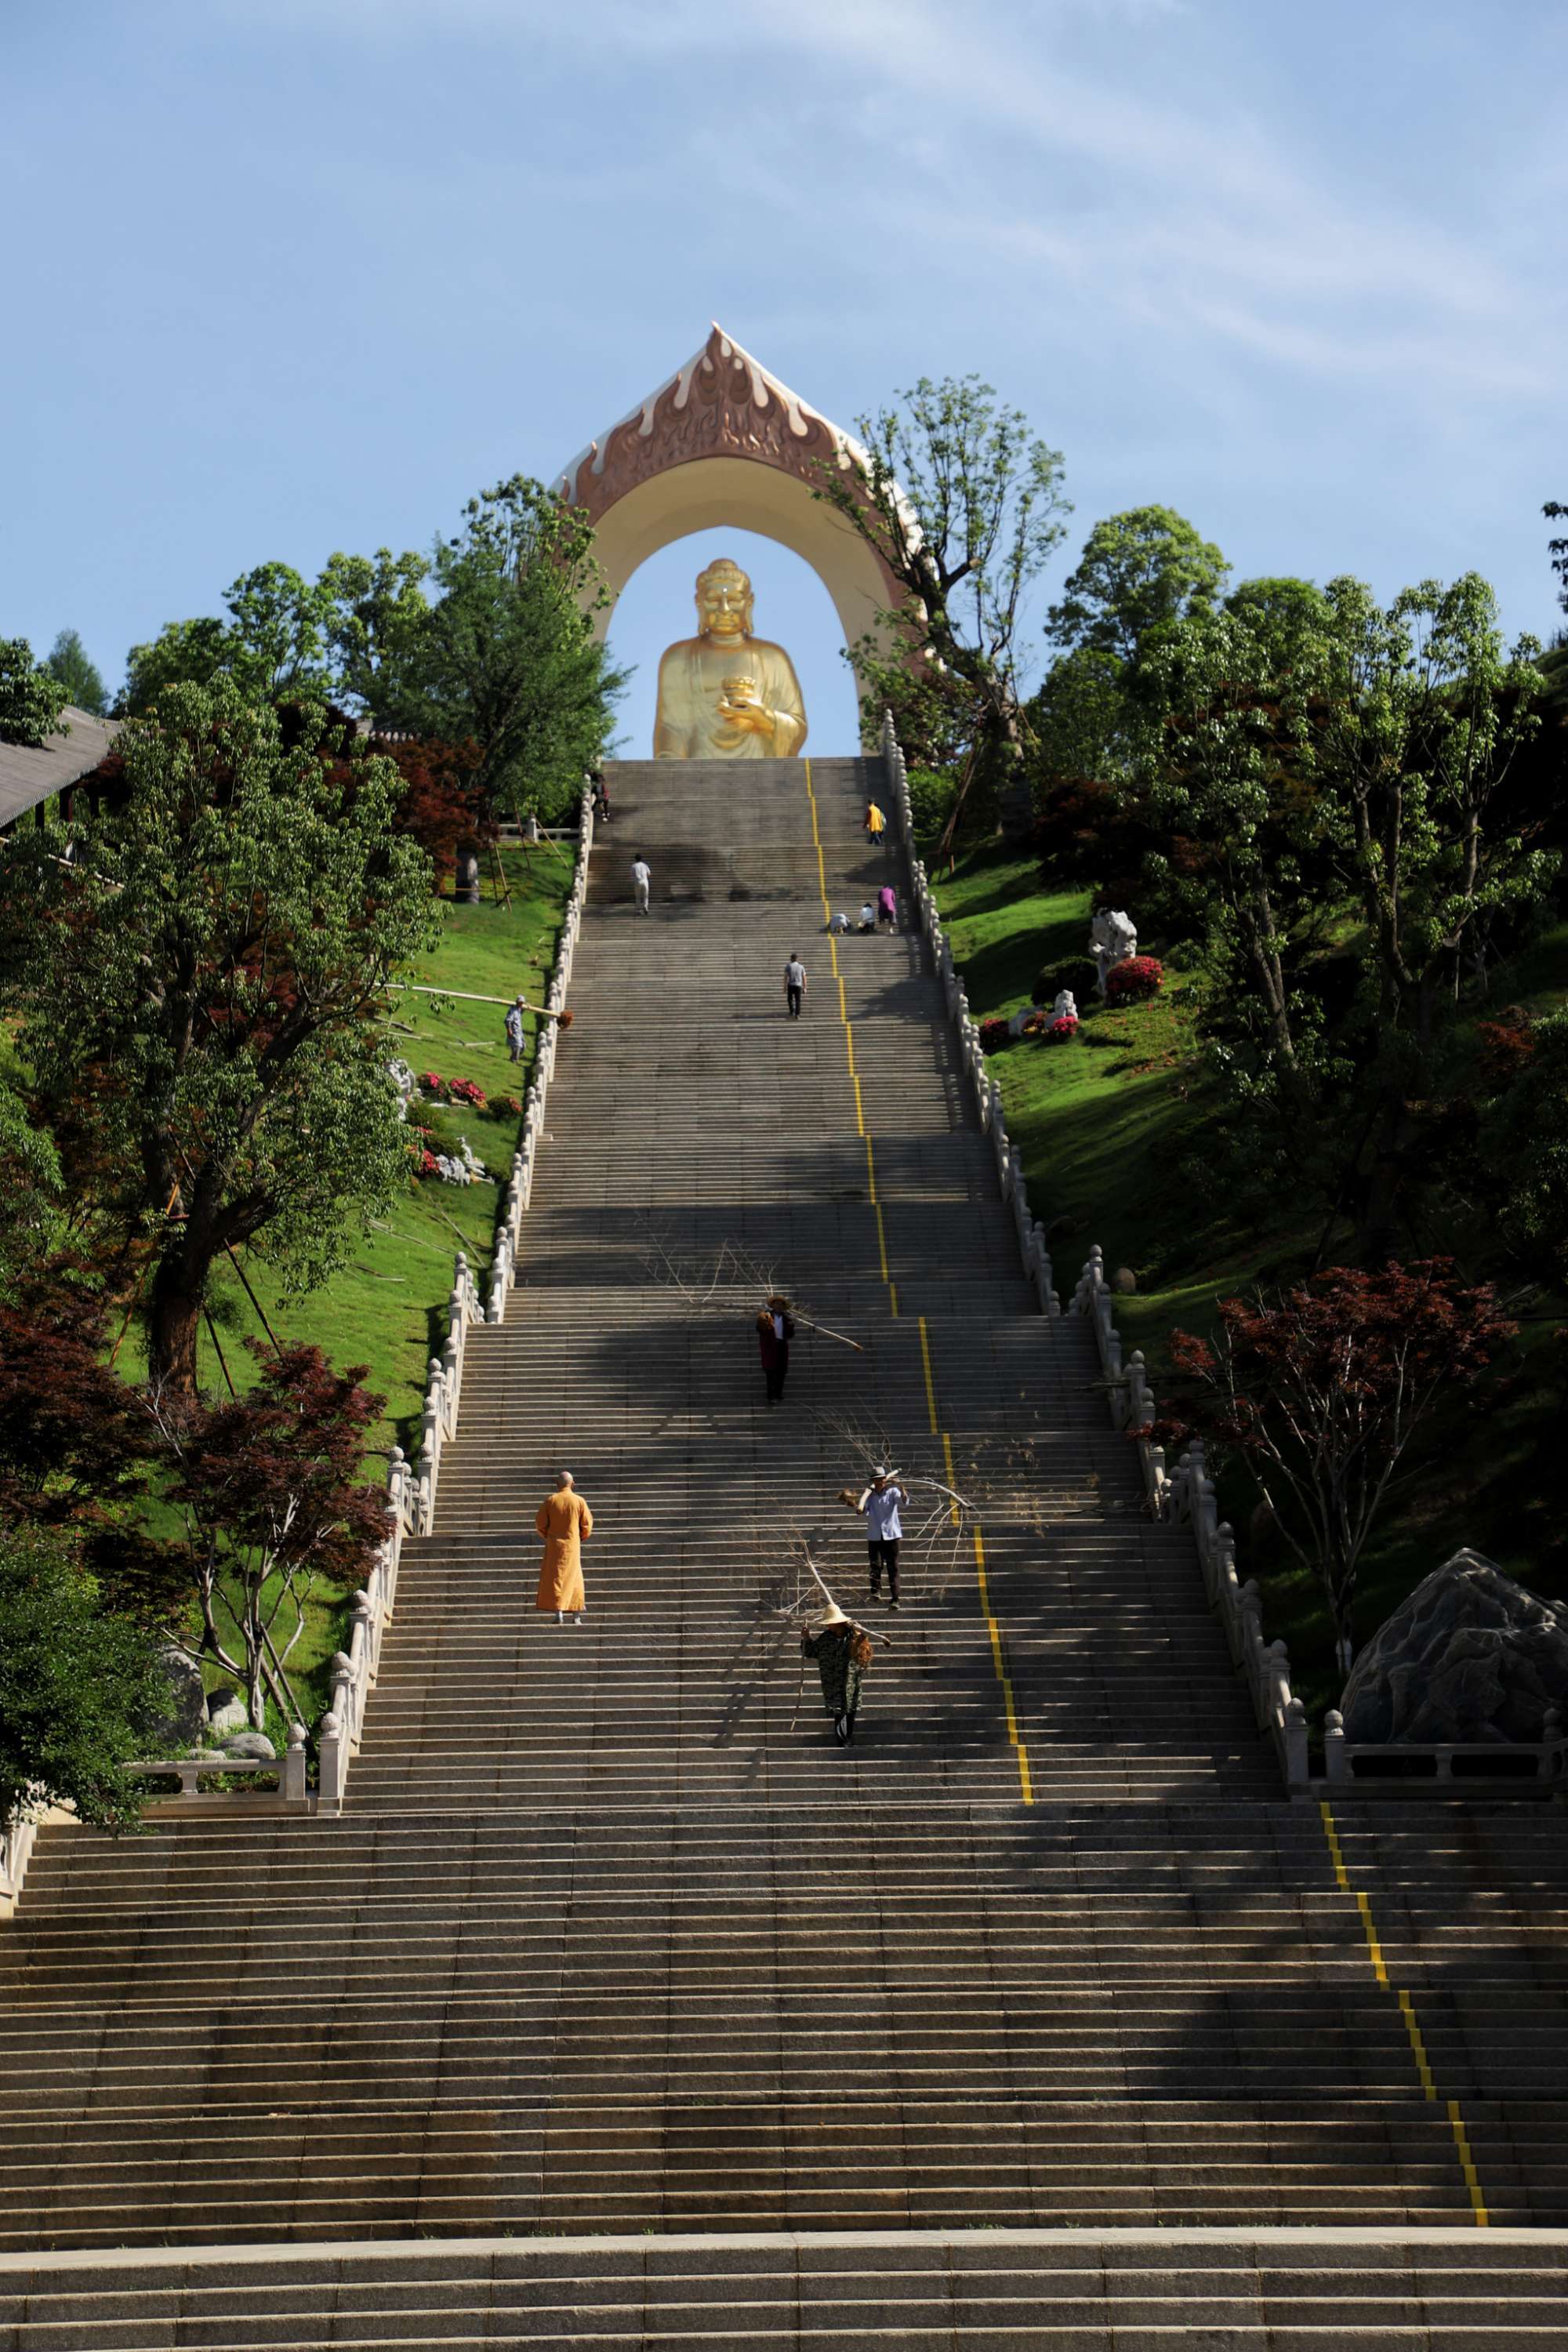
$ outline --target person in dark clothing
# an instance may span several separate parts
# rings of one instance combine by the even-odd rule
[[[870,1636],[831,1601],[822,1613],[801,1630],[802,1656],[817,1664],[825,1711],[833,1720],[835,1737],[840,1745],[852,1744],[865,1668],[869,1664],[873,1653]]]
[[[764,1375],[767,1404],[782,1402],[789,1362],[789,1348],[795,1328],[784,1297],[773,1294],[765,1302],[756,1318],[759,1349]]]

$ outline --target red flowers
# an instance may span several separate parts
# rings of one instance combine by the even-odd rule
[[[994,1051],[1008,1044],[1010,1034],[1008,1022],[1005,1017],[995,1016],[984,1020],[979,1026],[979,1040],[983,1051],[988,1053]]]
[[[1078,1034],[1080,1024],[1077,1016],[1063,1014],[1047,1022],[1041,1032],[1042,1042],[1048,1044],[1060,1044],[1068,1041]]]
[[[1137,956],[1126,959],[1112,967],[1107,977],[1106,991],[1108,1003],[1134,1002],[1153,996],[1163,984],[1163,970],[1160,961],[1151,956]]]
[[[418,1082],[423,1091],[434,1100],[439,1101],[447,1099],[447,1083],[440,1075],[433,1072],[421,1073]]]
[[[447,1083],[447,1097],[453,1104],[459,1104],[481,1110],[486,1109],[488,1098],[484,1091],[475,1083],[465,1079],[454,1079]]]

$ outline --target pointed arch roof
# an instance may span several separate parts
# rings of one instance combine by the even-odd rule
[[[861,445],[804,401],[714,321],[704,343],[671,375],[583,449],[554,481],[558,494],[595,520],[629,489],[673,467],[709,457],[751,458],[810,481],[825,460],[864,470],[868,461]]]

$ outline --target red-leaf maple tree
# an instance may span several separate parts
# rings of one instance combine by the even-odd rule
[[[1245,1460],[1290,1551],[1322,1582],[1342,1667],[1352,1663],[1354,1584],[1367,1539],[1413,1436],[1441,1391],[1473,1383],[1514,1328],[1500,1310],[1492,1286],[1465,1286],[1449,1260],[1435,1260],[1369,1272],[1334,1267],[1274,1297],[1228,1297],[1216,1302],[1220,1329],[1212,1341],[1181,1330],[1172,1333],[1171,1350],[1177,1370],[1194,1385],[1194,1419]]]
[[[305,1626],[305,1605],[318,1579],[351,1588],[362,1584],[388,1527],[384,1492],[359,1480],[366,1433],[384,1402],[363,1389],[364,1365],[335,1372],[316,1346],[295,1346],[270,1359],[258,1342],[248,1341],[262,1368],[255,1389],[211,1409],[171,1387],[147,1391],[147,1409],[174,1468],[169,1497],[184,1516],[184,1557],[203,1618],[199,1649],[241,1680],[253,1728],[263,1729],[269,1694],[290,1722],[300,1717],[286,1664]]]

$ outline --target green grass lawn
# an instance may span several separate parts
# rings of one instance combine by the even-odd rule
[[[543,1002],[573,870],[563,846],[503,853],[511,905],[497,902],[493,873],[479,908],[447,903],[442,944],[409,978],[425,986],[466,992],[437,998],[407,990],[399,999],[397,1048],[415,1071],[473,1080],[491,1100],[487,1111],[424,1106],[411,1115],[432,1129],[437,1149],[466,1137],[494,1180],[457,1187],[434,1179],[411,1183],[387,1216],[356,1240],[351,1262],[322,1288],[300,1297],[286,1297],[273,1271],[254,1256],[244,1261],[247,1277],[279,1339],[318,1343],[336,1365],[367,1364],[367,1384],[387,1401],[373,1442],[378,1467],[395,1441],[410,1450],[416,1439],[428,1360],[445,1339],[445,1307],[459,1248],[482,1279],[491,1260],[500,1199],[521,1132],[519,1117],[498,1108],[500,1096],[522,1097],[531,1074],[537,1023],[528,1015],[526,1061],[512,1065],[504,1034],[504,1003],[468,1001],[524,995]],[[256,1367],[241,1342],[266,1333],[237,1275],[226,1268],[214,1284],[213,1318],[229,1373],[239,1386],[253,1379]],[[199,1371],[203,1388],[223,1390],[225,1377],[205,1331]]]
[[[1226,1112],[1197,1051],[1198,978],[1165,956],[1166,985],[1154,1001],[1119,1012],[1079,994],[1083,1028],[1072,1043],[1054,1047],[1022,1039],[987,1056],[1026,1176],[1032,1212],[1046,1225],[1058,1293],[1068,1298],[1092,1243],[1101,1244],[1108,1273],[1129,1268],[1138,1287],[1115,1304],[1125,1349],[1142,1349],[1157,1402],[1164,1403],[1172,1329],[1210,1330],[1216,1298],[1294,1271],[1316,1245],[1319,1218],[1287,1202],[1266,1228],[1233,1212],[1223,1180],[1206,1173],[1204,1137]],[[1568,1590],[1568,1549],[1541,1465],[1558,1417],[1564,1350],[1554,1339],[1563,1302],[1545,1300],[1484,1383],[1441,1412],[1418,1454],[1423,1469],[1395,1495],[1370,1546],[1362,1574],[1358,1637],[1363,1641],[1422,1577],[1467,1542],[1537,1590]],[[1090,894],[1049,890],[1036,862],[988,846],[966,856],[932,885],[976,1022],[1027,1003],[1037,973],[1088,951]],[[1250,1528],[1256,1496],[1243,1473],[1222,1480],[1220,1504],[1237,1528],[1243,1574],[1256,1574],[1265,1592],[1267,1637],[1289,1641],[1295,1683],[1315,1717],[1339,1696],[1331,1627],[1315,1583],[1277,1540]],[[1568,998],[1568,924],[1534,941],[1508,974],[1505,993],[1540,1013]]]

